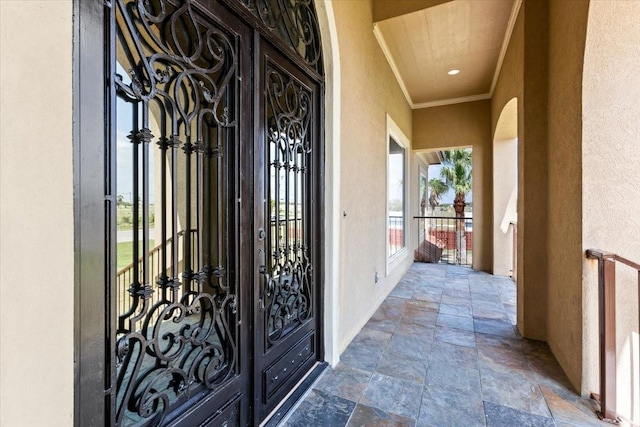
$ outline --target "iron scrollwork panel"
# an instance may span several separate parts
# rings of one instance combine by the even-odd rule
[[[267,259],[263,270],[265,285],[264,292],[265,332],[267,346],[272,346],[289,334],[313,315],[313,267],[310,260],[310,211],[311,195],[310,167],[313,151],[312,120],[313,92],[289,74],[267,60],[265,76],[266,130],[266,154],[267,158],[266,185],[268,203],[266,207],[269,222],[266,245]]]
[[[230,252],[229,233],[233,216],[229,202],[233,197],[236,150],[239,86],[237,37],[212,21],[189,0],[116,0],[114,8],[116,28],[116,72],[113,76],[115,91],[116,142],[113,148],[116,164],[118,258],[124,259],[118,268],[115,290],[117,322],[115,347],[113,351],[116,377],[114,414],[117,425],[161,424],[170,412],[185,401],[208,390],[213,392],[238,374],[237,286],[229,271],[233,256]]]
[[[313,0],[241,0],[244,5],[264,24],[308,65],[318,73],[322,74],[322,54],[320,34],[317,17]]]

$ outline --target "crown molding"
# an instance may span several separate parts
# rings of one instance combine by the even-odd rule
[[[500,74],[503,63],[517,19],[522,2],[522,0],[515,0],[507,26],[500,53],[496,66],[492,83],[489,94],[490,93],[492,97]]]
[[[476,101],[490,99],[492,95],[489,93],[484,93],[486,94],[481,94],[462,97],[445,99],[415,104],[411,107],[414,109],[418,109],[434,107],[456,104]]]
[[[455,98],[451,98],[421,103],[414,103],[407,89],[404,81],[401,75],[380,29],[377,23],[373,23],[373,32],[384,54],[401,89],[409,106],[413,109],[418,109],[442,106],[481,100],[491,99],[493,96],[513,31],[522,4],[522,0],[515,0],[511,12],[503,40],[497,64],[495,70],[490,90],[488,93]]]
[[[374,22],[373,27],[373,31],[376,38],[382,50],[403,93],[408,103],[413,110],[414,104],[409,94],[405,84],[395,62],[382,33],[379,28],[378,24]]]

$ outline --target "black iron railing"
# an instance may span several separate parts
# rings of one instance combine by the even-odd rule
[[[418,226],[419,244],[414,253],[414,258],[416,261],[462,265],[471,265],[473,252],[472,238],[473,234],[473,221],[472,217],[459,218],[453,217],[429,216],[417,216],[413,218],[418,221]]]
[[[126,313],[130,310],[133,302],[129,290],[131,286],[135,281],[135,263],[132,262],[118,270],[116,276],[117,296],[117,310],[118,314]],[[138,271],[142,271],[143,265],[146,261],[150,273],[151,283],[155,283],[163,273],[169,274],[169,272],[163,272],[162,263],[163,248],[166,248],[167,253],[172,253],[173,241],[169,238],[164,246],[162,243],[150,250],[146,258],[144,256],[140,256],[137,261]],[[197,230],[191,230],[191,252],[189,260],[197,260],[198,242],[198,235]],[[183,253],[185,248],[184,241],[185,231],[183,230],[178,233],[178,252]],[[152,306],[159,301],[160,293],[154,292],[150,298]],[[185,257],[184,254],[179,258],[179,263],[184,271],[183,265]]]
[[[303,244],[305,231],[304,230],[305,224],[302,217],[302,213],[298,212],[294,217],[293,213],[289,219],[283,216],[276,217],[272,216],[270,220],[270,254],[276,253],[282,245],[288,245],[292,247]],[[289,251],[288,256],[293,258],[295,255],[293,251]],[[278,242],[282,243],[280,246]]]
[[[600,385],[600,394],[592,393],[592,397],[600,403],[600,410],[597,415],[602,419],[617,424],[621,421],[616,409],[617,377],[617,371],[616,360],[617,356],[616,347],[616,267],[618,263],[636,270],[638,277],[638,292],[640,296],[640,264],[634,262],[614,254],[590,248],[586,253],[587,258],[598,260],[599,326]],[[640,328],[640,315],[638,320]],[[640,309],[640,299],[638,303]]]
[[[404,233],[404,220],[403,216],[397,216],[391,215],[388,217],[389,243],[389,257],[393,256],[401,250],[405,246]]]

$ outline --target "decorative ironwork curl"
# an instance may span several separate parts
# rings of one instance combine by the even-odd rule
[[[161,173],[153,178],[162,188],[159,215],[161,245],[153,250],[160,254],[156,272],[144,261],[133,260],[136,268],[130,293],[121,292],[118,298],[128,298],[129,302],[119,312],[119,323],[114,351],[117,376],[115,412],[116,425],[161,425],[170,411],[203,390],[217,390],[238,373],[236,287],[227,273],[225,243],[213,242],[210,234],[225,235],[228,231],[226,204],[219,204],[219,222],[200,219],[196,227],[192,227],[190,218],[210,216],[209,201],[215,197],[225,201],[229,192],[224,179],[211,180],[210,175],[226,168],[224,154],[232,142],[238,115],[238,77],[237,38],[212,22],[192,0],[114,0],[117,27],[117,61],[121,68],[113,79],[120,102],[131,104],[131,139],[137,160],[133,164],[134,190],[149,187],[149,168],[150,149],[159,150]],[[184,201],[184,230],[178,231],[178,205]],[[142,190],[142,200],[134,200],[149,212],[149,190]],[[148,236],[149,220],[140,228],[134,224],[134,237],[140,230]],[[173,224],[172,237],[167,236],[167,223]]]
[[[310,178],[307,173],[312,151],[311,123],[312,111],[312,92],[292,76],[268,62],[266,70],[267,135],[269,159],[268,183],[271,200],[269,210],[271,224],[269,228],[270,256],[269,268],[263,272],[265,283],[265,295],[266,337],[269,345],[275,344],[312,316],[313,293],[312,288],[313,269],[309,258],[308,233],[308,217],[310,202]]]
[[[311,279],[312,267],[309,263],[305,252],[300,251],[301,256],[292,261],[288,261],[283,265],[279,265],[275,267],[279,274],[269,279],[267,297],[268,329],[269,333],[267,337],[270,344],[275,344],[298,324],[302,323],[311,316]]]
[[[210,295],[201,293],[190,298],[183,298],[183,303],[157,303],[151,313],[160,312],[158,316],[149,315],[141,331],[123,334],[117,339],[118,394],[119,402],[117,418],[120,425],[126,416],[130,419],[133,412],[143,419],[152,419],[154,424],[160,424],[168,411],[175,403],[185,399],[202,385],[213,390],[235,373],[236,349],[232,334],[225,313],[235,309],[235,296],[231,295],[218,301]],[[155,317],[155,323],[148,322]]]
[[[307,64],[319,74],[323,73],[321,41],[317,17],[313,0],[242,0],[243,4],[257,17],[281,40]]]
[[[168,111],[177,112],[186,135],[190,134],[192,121],[209,111],[220,126],[230,127],[236,125],[235,117],[229,117],[230,112],[223,102],[237,72],[237,56],[233,42],[220,30],[207,25],[195,10],[191,1],[168,0],[118,0],[120,24],[127,30],[132,39],[133,49],[121,58],[128,58],[128,72],[127,77],[117,74],[114,80],[120,92],[132,101],[149,101],[155,98],[163,99]]]

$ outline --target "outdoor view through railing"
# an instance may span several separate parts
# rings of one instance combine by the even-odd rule
[[[459,218],[455,217],[431,216],[417,216],[413,218],[418,221],[419,244],[414,253],[414,260],[423,262],[453,264],[462,265],[471,265],[473,253],[472,241],[473,231],[473,221],[472,217]]]
[[[132,300],[129,293],[129,289],[134,281],[134,262],[128,264],[118,268],[116,276],[117,296],[118,294],[117,313],[127,313],[131,308]],[[271,218],[271,236],[279,235],[282,239],[289,238],[292,246],[301,240],[304,224],[299,214],[296,219]],[[161,261],[162,257],[163,245],[159,244],[149,251],[147,258],[152,284],[156,282],[163,272]],[[199,239],[198,230],[191,229],[191,250],[192,270],[196,271],[197,258]],[[185,249],[184,238],[187,231],[183,230],[178,233],[178,249],[180,269],[184,269]],[[152,306],[161,299],[159,293],[155,292],[149,299]],[[165,244],[168,253],[172,252],[173,241],[170,237]],[[144,256],[140,256],[137,261],[139,271],[142,271]],[[271,241],[271,254],[275,251],[275,241]],[[402,230],[400,229],[399,236],[402,240]],[[400,216],[400,227],[403,220]]]
[[[391,257],[397,253],[405,246],[404,239],[404,222],[402,216],[390,215],[388,219],[389,235],[389,257]]]
[[[133,276],[134,268],[134,263],[131,263],[118,269],[116,277],[117,291],[118,298],[117,305],[117,312],[121,314],[129,311],[133,300],[130,297],[129,290],[135,280]],[[160,244],[149,251],[147,260],[151,276],[152,283],[155,283],[163,272],[162,263],[161,264],[163,244]],[[197,230],[191,230],[191,260],[195,263],[197,260],[198,238]],[[185,231],[183,230],[178,233],[178,253],[180,254],[179,263],[182,264],[184,259],[184,239]],[[150,298],[150,303],[152,307],[160,298],[159,292],[154,292]],[[166,246],[167,252],[171,254],[173,242],[172,238],[168,238]],[[138,264],[139,270],[142,270],[143,256],[138,259]]]

